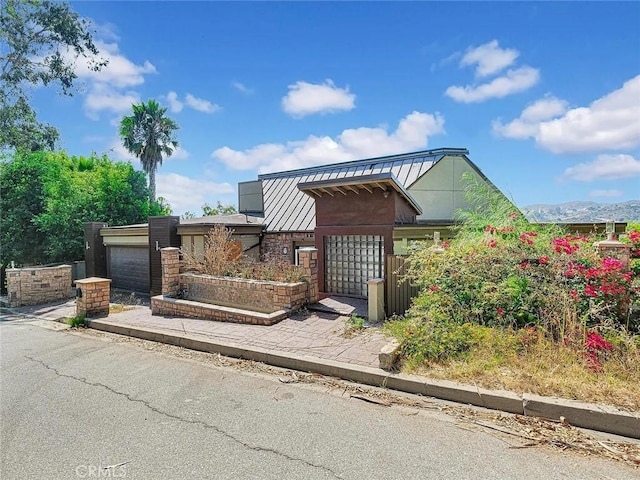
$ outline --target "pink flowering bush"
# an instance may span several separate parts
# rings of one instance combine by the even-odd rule
[[[567,234],[558,226],[529,223],[503,196],[495,196],[476,212],[467,212],[456,236],[442,253],[426,245],[416,248],[409,258],[409,278],[423,288],[423,293],[415,300],[411,315],[461,324],[468,323],[480,325],[507,327],[518,329],[534,325],[556,340],[561,340],[570,332],[577,334],[591,328],[604,326],[624,329],[640,334],[640,324],[629,316],[629,305],[638,298],[638,277],[617,259],[599,257],[593,242],[603,239],[593,235]],[[640,235],[630,234],[632,242],[640,242]]]

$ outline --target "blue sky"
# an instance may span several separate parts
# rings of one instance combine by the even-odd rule
[[[157,189],[179,215],[188,210],[200,214],[203,202],[237,204],[237,182],[256,179],[259,173],[442,147],[468,147],[471,160],[519,206],[577,200],[611,202],[640,199],[640,2],[468,2],[300,2],[223,3],[219,2],[72,2],[73,9],[94,22],[98,44],[109,65],[99,73],[91,73],[77,62],[81,92],[71,98],[59,96],[54,89],[42,88],[33,92],[33,103],[42,118],[60,128],[63,148],[73,155],[106,154],[117,160],[129,159],[118,138],[118,122],[131,111],[131,103],[156,98],[179,125],[180,149],[158,169]]]

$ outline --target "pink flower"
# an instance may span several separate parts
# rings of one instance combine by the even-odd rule
[[[497,244],[498,243],[494,240],[491,240],[489,243],[489,247],[491,248],[495,248]]]
[[[539,258],[539,263],[542,264],[547,264],[549,261],[549,257],[547,256],[543,256]]]
[[[442,289],[439,286],[435,285],[431,285],[429,288],[429,290],[433,292],[439,291]]]
[[[497,313],[498,317],[502,317],[504,315],[505,311],[502,307],[498,307],[497,309]]]
[[[514,219],[512,218],[517,218],[519,216],[517,212],[514,212],[510,213],[508,217]]]
[[[591,297],[597,297],[598,295],[598,293],[596,289],[591,285],[586,285],[584,290],[584,294]]]

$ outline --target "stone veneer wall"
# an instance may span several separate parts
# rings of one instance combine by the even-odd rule
[[[186,273],[179,275],[180,281],[180,287],[183,292],[183,299],[267,313],[272,313],[278,310],[295,310],[299,308],[305,303],[307,296],[307,286],[306,282],[290,283],[271,282]]]
[[[317,301],[318,296],[317,279],[317,250],[313,248],[301,249],[299,256],[300,262],[304,269],[304,281],[291,284],[190,274],[180,274],[179,261],[179,250],[175,248],[163,248],[161,252],[163,267],[162,287],[164,294],[151,299],[152,315],[172,315],[213,320],[266,325],[270,325],[278,322],[303,305]],[[189,299],[193,292],[199,289],[202,295],[207,294],[207,303],[200,301],[193,301]],[[180,291],[184,299],[177,298]]]
[[[27,305],[34,305],[51,302],[62,299],[72,298],[72,267],[67,265],[52,267],[32,267],[7,269],[7,287],[9,306],[13,307]]]
[[[262,243],[262,255],[266,258],[273,258],[286,261],[288,263],[292,263],[293,254],[292,252],[294,240],[314,240],[314,232],[308,232],[305,233],[297,232],[286,233],[266,233],[263,238]],[[287,254],[283,253],[283,248],[287,248]]]
[[[92,277],[75,281],[78,292],[76,303],[76,315],[88,317],[100,317],[109,315],[110,295],[110,285],[113,280],[97,277]]]
[[[153,315],[162,315],[171,316],[237,323],[269,326],[274,324],[289,316],[290,312],[282,310],[269,314],[254,312],[247,310],[208,304],[204,303],[159,296],[151,297],[151,307]]]

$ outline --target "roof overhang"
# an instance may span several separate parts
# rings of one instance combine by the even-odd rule
[[[148,224],[139,224],[135,225],[130,225],[111,227],[107,227],[100,229],[100,235],[102,236],[103,244],[106,246],[133,246],[148,247]]]
[[[422,209],[405,188],[400,183],[391,172],[376,174],[308,182],[301,183],[297,186],[299,190],[314,198],[321,197],[326,194],[333,197],[340,194],[345,196],[350,192],[357,194],[365,192],[372,193],[377,189],[381,189],[384,192],[395,190],[418,214],[422,214]]]

